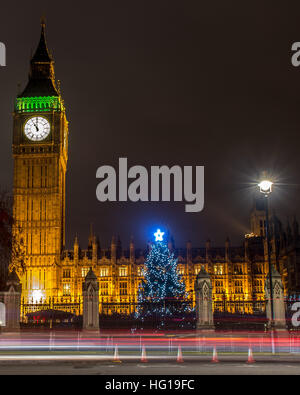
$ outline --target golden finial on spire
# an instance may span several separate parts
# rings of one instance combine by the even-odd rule
[[[41,16],[40,22],[41,20],[41,25],[44,29],[45,28],[46,20],[46,18],[44,14]]]

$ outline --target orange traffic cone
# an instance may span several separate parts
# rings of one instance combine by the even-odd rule
[[[253,357],[252,349],[253,348],[249,347],[248,354],[248,358],[247,363],[254,363],[255,361]]]
[[[121,362],[121,360],[119,358],[118,347],[119,346],[115,345],[115,349],[113,362]]]
[[[178,349],[177,362],[180,363],[184,362],[182,355],[182,352],[181,347],[179,344]]]
[[[213,357],[211,362],[213,363],[217,363],[219,362],[217,354],[216,346],[214,346],[213,353]]]
[[[146,357],[146,350],[144,345],[143,344],[142,351],[141,362],[148,362],[147,358]]]

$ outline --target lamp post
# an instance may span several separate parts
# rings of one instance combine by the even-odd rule
[[[271,329],[273,328],[274,320],[273,296],[272,281],[271,259],[270,254],[270,244],[269,223],[269,217],[268,198],[270,195],[272,191],[272,187],[273,183],[271,181],[267,180],[262,180],[258,185],[260,189],[260,192],[264,195],[265,199],[265,212],[266,218],[265,231],[265,235],[267,242],[268,267],[269,273],[270,296],[270,300],[271,320],[271,324],[270,322]]]

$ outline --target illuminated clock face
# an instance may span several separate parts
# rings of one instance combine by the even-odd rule
[[[49,135],[50,131],[50,124],[49,122],[46,118],[38,116],[36,117],[30,118],[26,123],[24,128],[24,132],[27,138],[33,141],[41,141],[43,140]]]

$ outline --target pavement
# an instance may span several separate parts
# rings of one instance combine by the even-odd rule
[[[4,355],[0,356],[0,375],[125,375],[129,376],[152,375],[162,375],[166,376],[175,375],[266,375],[300,375],[300,355],[270,355],[268,356],[254,355],[255,363],[247,363],[247,355],[219,355],[219,363],[212,363],[210,357],[206,355],[202,356],[194,356],[184,357],[184,361],[181,363],[176,362],[176,357],[167,357],[147,356],[147,362],[141,362],[136,356],[128,355],[124,355],[120,356],[121,362],[113,362],[113,356],[83,355],[43,355]]]

